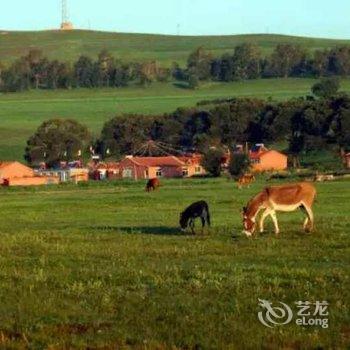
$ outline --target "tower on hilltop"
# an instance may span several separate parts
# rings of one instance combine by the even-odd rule
[[[62,10],[62,20],[60,29],[63,30],[73,30],[73,25],[69,20],[68,11],[68,7],[67,0],[61,0]]]

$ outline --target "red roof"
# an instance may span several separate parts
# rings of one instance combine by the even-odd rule
[[[88,168],[92,170],[96,170],[107,169],[105,170],[114,169],[119,169],[119,163],[117,162],[99,162],[97,163],[93,161],[90,161],[88,164]]]
[[[273,150],[263,150],[265,151],[254,152],[250,151],[249,156],[250,159],[259,159],[267,154],[272,152],[277,153],[284,155],[283,153]]]
[[[162,157],[133,157],[127,158],[132,161],[136,164],[141,166],[150,167],[159,167],[163,166],[176,167],[183,166],[186,164],[178,158],[174,156],[166,156]]]
[[[115,162],[111,162],[101,163],[101,162],[97,165],[97,169],[108,169],[106,170],[113,169],[119,169],[119,163]]]
[[[194,154],[190,156],[182,156],[178,157],[178,159],[187,165],[199,165],[201,164],[202,156],[201,154]]]
[[[19,162],[13,161],[3,161],[5,162],[0,162],[0,168],[3,168],[13,164],[17,163]]]

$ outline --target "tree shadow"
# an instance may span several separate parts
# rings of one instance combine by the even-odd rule
[[[180,89],[184,89],[189,90],[189,86],[187,82],[175,82],[174,81],[173,86]]]

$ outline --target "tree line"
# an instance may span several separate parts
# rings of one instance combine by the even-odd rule
[[[106,50],[101,51],[95,60],[85,55],[81,55],[73,64],[56,60],[49,60],[41,51],[36,49],[30,50],[28,54],[14,61],[8,68],[0,64],[0,91],[20,91],[30,89],[67,89],[71,88],[122,87],[134,82],[145,86],[155,81],[166,81],[172,79],[185,82],[189,88],[196,88],[201,80],[210,80],[228,82],[237,80],[280,77],[307,77],[350,76],[350,46],[342,46],[311,52],[299,45],[289,44],[277,44],[270,56],[264,57],[258,45],[251,43],[243,43],[235,47],[232,53],[226,53],[219,57],[215,57],[201,46],[189,55],[186,66],[182,67],[174,61],[171,68],[161,67],[158,61],[144,62],[124,62],[114,57]]]
[[[7,68],[0,64],[0,90],[7,92],[23,91],[30,89],[58,89],[83,88],[118,87],[122,87],[127,85],[131,82],[136,82],[142,85],[146,85],[156,80],[161,81],[167,80],[170,75],[170,69],[160,67],[159,63],[155,61],[140,63],[126,63],[113,57],[108,51],[104,50],[100,52],[96,60],[83,54],[72,64],[55,60],[50,60],[39,50],[34,49],[24,56],[16,60]]]
[[[206,153],[208,149],[219,148],[234,149],[235,145],[247,142],[272,144],[278,142],[288,143],[286,151],[292,158],[294,166],[300,166],[300,157],[310,151],[336,147],[340,153],[350,149],[350,96],[339,92],[334,95],[320,98],[311,97],[297,98],[282,102],[269,101],[253,98],[234,98],[229,101],[216,102],[190,108],[180,108],[169,114],[149,116],[143,115],[124,115],[115,117],[105,123],[98,140],[92,140],[91,135],[85,126],[73,121],[55,120],[44,123],[28,141],[25,156],[29,163],[34,164],[44,161],[52,165],[59,160],[76,160],[79,150],[87,151],[92,145],[95,152],[106,158],[121,159],[124,155],[133,154],[149,140],[161,141],[185,152],[196,151]]]
[[[312,53],[305,48],[299,45],[289,44],[278,44],[269,57],[263,57],[260,49],[256,44],[250,43],[244,43],[235,47],[233,53],[226,53],[219,57],[213,57],[210,52],[201,47],[195,50],[188,58],[186,71],[179,74],[178,79],[185,75],[193,86],[201,80],[210,80],[227,82],[237,80],[280,77],[314,77],[337,76],[348,76],[350,73],[350,46],[342,46],[321,50],[317,50]]]

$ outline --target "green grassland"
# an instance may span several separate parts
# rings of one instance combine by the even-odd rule
[[[1,189],[0,256],[0,303],[0,348],[61,349],[83,348],[160,349],[345,349],[350,341],[349,315],[350,285],[349,212],[350,206],[349,182],[341,181],[317,184],[318,196],[315,206],[316,230],[311,235],[300,231],[303,217],[301,212],[279,215],[281,235],[277,240],[272,232],[272,223],[268,222],[266,233],[251,240],[241,234],[240,208],[267,183],[261,179],[249,189],[239,190],[227,179],[165,180],[159,191],[149,194],[145,192],[143,182],[90,183],[76,186],[72,185],[35,188]],[[269,329],[258,322],[258,298],[285,302],[293,308],[294,301],[329,301],[329,328],[298,326],[294,323]],[[181,233],[178,227],[178,214],[185,206],[198,199],[207,199],[212,213],[212,228],[208,234],[195,236]]]
[[[204,83],[195,91],[178,87],[172,83],[156,83],[147,88],[134,86],[118,89],[84,89],[57,91],[33,91],[22,93],[0,94],[0,160],[7,160],[15,159],[22,160],[26,141],[43,121],[53,118],[73,118],[88,126],[96,137],[99,134],[104,122],[114,116],[126,113],[156,114],[174,111],[177,107],[187,107],[194,106],[198,101],[226,97],[245,97],[272,98],[276,100],[280,100],[307,95],[316,80],[310,79],[269,79],[229,83]],[[350,92],[350,79],[342,80],[342,90]]]
[[[264,54],[269,54],[278,43],[289,43],[298,44],[310,50],[323,49],[350,43],[350,40],[337,40],[266,34],[219,36],[178,36],[143,34],[113,33],[93,31],[76,30],[71,32],[53,31],[21,32],[14,32],[0,31],[0,61],[9,62],[18,57],[25,54],[29,49],[40,48],[48,57],[65,61],[71,61],[75,59],[81,54],[86,54],[94,58],[103,49],[107,49],[116,56],[126,61],[134,61],[157,60],[168,66],[175,61],[181,64],[185,63],[189,53],[197,47],[202,46],[209,50],[216,56],[226,52],[232,51],[235,46],[244,42],[253,42],[260,46]]]

